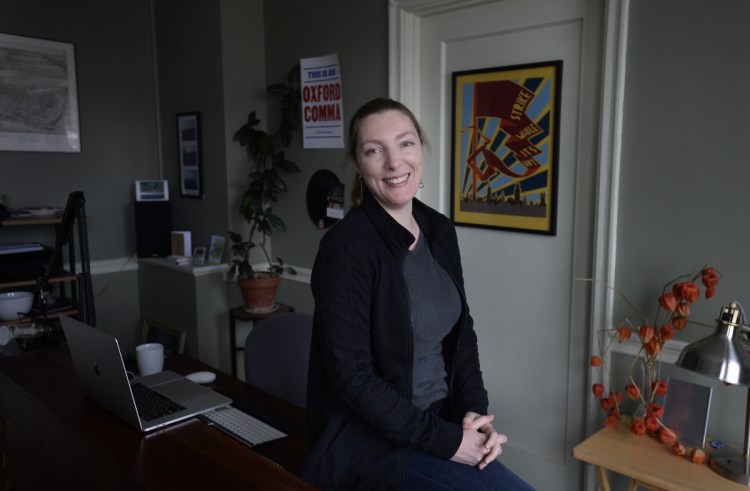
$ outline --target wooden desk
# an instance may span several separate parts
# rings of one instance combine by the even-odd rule
[[[278,308],[267,312],[257,313],[252,313],[245,310],[242,306],[231,309],[229,314],[230,320],[230,343],[231,365],[232,375],[237,378],[237,352],[244,351],[244,345],[237,346],[236,333],[236,320],[251,322],[254,326],[256,322],[276,314],[293,312],[294,308],[285,304],[277,303]]]
[[[144,434],[132,428],[83,396],[67,347],[60,346],[0,359],[0,413],[5,417],[10,479],[17,489],[69,489],[116,490],[152,489],[157,491],[199,489],[233,489],[268,490],[315,489],[296,477],[307,452],[307,435],[303,433],[252,449],[194,418]],[[213,386],[253,398],[305,429],[305,411],[219,372]],[[203,369],[212,369],[186,356],[178,355],[167,360],[167,367],[182,374]]]
[[[706,464],[694,464],[684,457],[680,457],[673,454],[670,446],[661,444],[650,436],[636,436],[629,432],[629,422],[622,422],[618,428],[604,428],[573,448],[573,456],[577,459],[595,466],[601,491],[610,491],[607,470],[631,477],[630,490],[634,490],[640,487],[657,490],[680,491],[694,490],[707,491],[747,491],[748,488],[725,478],[709,469]]]

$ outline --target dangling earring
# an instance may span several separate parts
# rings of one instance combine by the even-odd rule
[[[421,178],[420,180],[419,187],[420,189],[424,188],[424,184]]]
[[[364,199],[364,186],[363,181],[361,175],[359,175],[360,191],[360,200],[363,201]]]

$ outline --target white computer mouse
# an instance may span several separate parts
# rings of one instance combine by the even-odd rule
[[[212,372],[208,371],[200,371],[198,372],[191,373],[185,376],[187,379],[199,384],[209,384],[213,382],[216,378],[216,374]]]

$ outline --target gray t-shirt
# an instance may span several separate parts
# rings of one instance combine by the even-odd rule
[[[446,373],[442,351],[442,341],[459,319],[461,308],[460,298],[456,286],[443,268],[438,265],[421,233],[415,250],[407,254],[404,267],[404,273],[409,299],[413,330],[414,344],[414,360],[412,382],[412,403],[422,409],[426,409],[434,402],[446,397],[448,393]]]

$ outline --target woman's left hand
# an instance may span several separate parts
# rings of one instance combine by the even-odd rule
[[[462,421],[462,427],[465,429],[472,429],[481,432],[487,436],[484,445],[487,452],[484,457],[477,465],[480,470],[485,468],[488,464],[495,460],[502,451],[501,445],[507,442],[507,436],[502,434],[498,434],[494,429],[491,423],[494,419],[494,415],[482,415],[472,412],[467,412]]]

